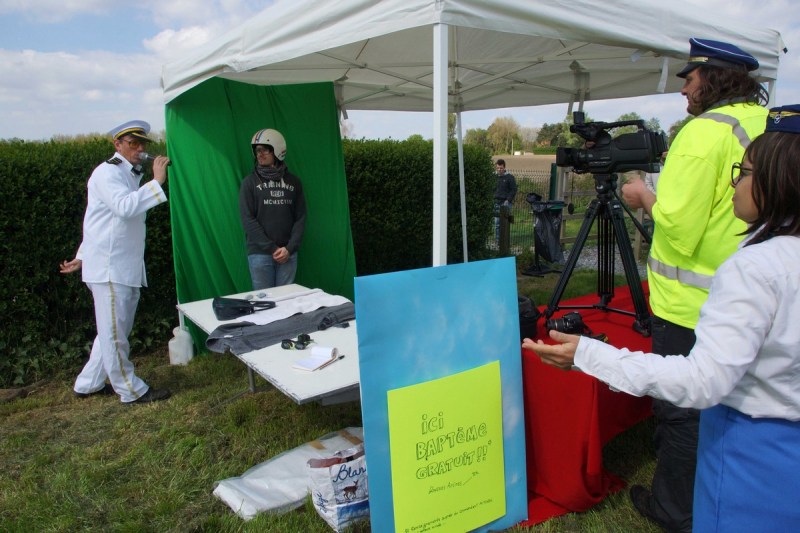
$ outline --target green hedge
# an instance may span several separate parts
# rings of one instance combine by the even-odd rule
[[[430,266],[432,262],[433,145],[431,141],[417,140],[400,141],[348,140],[343,144],[350,205],[351,222],[358,276]],[[468,239],[467,244],[471,259],[480,259],[491,227],[495,181],[493,164],[489,152],[476,146],[464,146]],[[463,262],[463,255],[457,151],[456,144],[452,141],[448,150],[448,204],[447,251],[448,263]]]
[[[59,142],[0,141],[0,198],[4,207],[0,214],[0,239],[3,254],[0,271],[0,387],[28,383],[62,370],[77,371],[88,355],[95,332],[92,299],[79,274],[61,275],[57,264],[73,257],[80,243],[88,177],[99,162],[112,156],[114,149],[108,138]],[[363,275],[430,266],[432,250],[432,142],[420,140],[400,141],[360,141],[343,142],[358,275]],[[175,285],[168,204],[148,211],[146,257],[149,287],[143,291],[130,341],[133,353],[165,343],[177,321]],[[481,148],[464,146],[470,259],[480,259],[491,225],[494,178],[490,154]],[[463,260],[456,146],[450,145],[448,167],[448,263]],[[166,153],[163,143],[152,147],[153,153]]]

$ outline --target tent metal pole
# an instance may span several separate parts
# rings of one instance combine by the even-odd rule
[[[467,224],[465,190],[465,182],[464,159],[463,149],[462,126],[462,115],[460,109],[456,115],[456,127],[458,154],[459,174],[459,182],[461,217],[462,235],[463,255],[464,263],[468,262]]]
[[[433,244],[432,259],[433,266],[441,266],[446,264],[447,260],[447,124],[448,98],[448,25],[439,23],[433,25],[433,61],[434,69],[433,106]]]

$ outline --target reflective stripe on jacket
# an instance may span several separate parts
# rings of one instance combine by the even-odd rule
[[[747,225],[733,215],[732,201],[733,191],[730,182],[732,163],[741,161],[745,149],[753,139],[764,131],[767,111],[764,107],[740,103],[714,108],[690,121],[681,131],[674,141],[659,179],[657,200],[653,207],[655,230],[648,263],[648,274],[651,307],[655,315],[679,325],[694,329],[700,309],[707,298],[711,280],[718,266],[735,251]]]

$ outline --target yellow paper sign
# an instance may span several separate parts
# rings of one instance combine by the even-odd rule
[[[477,368],[432,381],[388,391],[389,434],[395,530],[402,533],[469,531],[499,518],[506,513],[500,368],[499,360]]]

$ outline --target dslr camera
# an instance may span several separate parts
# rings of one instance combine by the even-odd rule
[[[590,331],[583,321],[581,315],[577,312],[568,312],[560,318],[546,320],[545,325],[546,330],[549,331],[554,329],[560,332],[571,334],[577,334],[579,335]]]
[[[585,122],[584,112],[574,112],[570,131],[587,141],[587,148],[575,148],[557,147],[556,164],[563,167],[571,167],[578,173],[609,174],[634,170],[649,172],[659,172],[661,168],[660,162],[661,154],[668,150],[668,141],[664,132],[654,132],[647,129],[643,120],[632,120],[609,123],[599,122]],[[636,126],[639,131],[620,135],[613,139],[607,130],[623,126]]]

